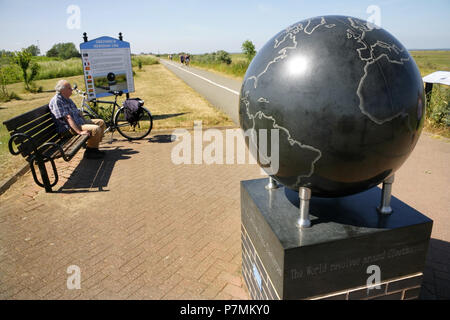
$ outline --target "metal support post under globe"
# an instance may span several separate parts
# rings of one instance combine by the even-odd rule
[[[311,222],[309,216],[309,202],[311,198],[311,190],[308,188],[304,187],[300,187],[299,190],[300,206],[299,204],[300,217],[297,222],[297,226],[301,228],[308,228],[311,226]]]
[[[391,199],[392,187],[392,183],[393,185],[395,175],[393,175],[387,179],[383,181],[382,189],[382,193],[381,204],[378,210],[381,214],[391,214],[393,211],[390,205]]]
[[[264,187],[268,190],[277,189],[279,187],[277,182],[273,178],[269,176],[269,183]]]

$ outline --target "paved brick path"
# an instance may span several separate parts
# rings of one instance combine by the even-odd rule
[[[82,159],[82,151],[69,163],[58,161],[61,180],[55,188],[57,192],[48,194],[35,185],[29,173],[22,177],[4,194],[0,196],[0,299],[249,299],[241,274],[240,213],[239,180],[261,178],[259,167],[255,165],[173,165],[170,156],[174,143],[163,133],[154,133],[151,141],[128,142],[119,140],[102,146],[109,153],[104,161]],[[425,296],[429,298],[450,297],[450,249],[446,232],[440,232],[441,238],[432,241],[425,279],[427,286]],[[67,269],[71,264],[81,268],[81,290],[68,290],[66,284],[68,276]],[[436,219],[445,220],[437,214],[434,225],[442,225]]]
[[[134,142],[120,141],[102,144],[108,155],[104,161],[82,159],[82,151],[69,163],[58,161],[62,178],[55,189],[59,192],[48,194],[35,185],[30,174],[25,175],[1,196],[0,235],[0,299],[53,299],[57,298],[108,299],[247,299],[248,295],[241,277],[240,221],[239,181],[244,178],[261,178],[257,165],[173,165],[170,156],[173,145],[166,135],[160,135],[151,141]],[[65,284],[69,275],[66,271],[71,264],[81,268],[81,290],[68,290]]]

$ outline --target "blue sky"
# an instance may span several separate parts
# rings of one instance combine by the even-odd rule
[[[450,0],[375,0],[365,1],[345,0],[339,1],[243,0],[239,1],[231,0],[144,1],[132,0],[125,1],[83,0],[43,0],[39,1],[11,0],[0,0],[0,49],[17,50],[38,43],[43,54],[54,44],[61,42],[74,42],[77,47],[82,40],[82,33],[87,32],[90,40],[102,36],[118,37],[118,33],[122,32],[125,40],[130,42],[133,53],[148,52],[160,53],[185,51],[193,53],[200,53],[224,50],[231,52],[239,52],[243,41],[250,39],[258,50],[274,35],[291,24],[307,18],[330,14],[348,15],[368,20],[374,12],[367,13],[368,6],[375,5],[380,9],[381,26],[392,34],[409,49],[450,48]],[[72,15],[66,11],[71,4],[80,8],[80,29],[68,29],[67,22]]]

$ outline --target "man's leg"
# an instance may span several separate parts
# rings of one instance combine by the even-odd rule
[[[82,129],[90,131],[91,135],[91,137],[88,141],[88,147],[91,148],[98,148],[98,146],[104,135],[104,132],[106,127],[104,121],[101,119],[88,119],[87,121],[86,119],[86,124],[82,125]]]
[[[85,124],[81,126],[82,130],[86,130],[90,132],[91,136],[88,140],[85,155],[87,158],[96,159],[104,157],[104,152],[98,150],[99,144],[103,137],[105,128],[105,124],[103,120],[99,119],[93,119],[91,120],[87,120]]]
[[[98,149],[98,147],[103,135],[103,131],[100,126],[93,124],[85,124],[81,126],[82,130],[86,130],[90,132],[90,137],[87,141],[87,147],[91,149]]]
[[[101,130],[101,135],[103,139],[104,136],[104,132],[106,128],[105,122],[101,119],[92,119],[93,124],[97,125],[99,126]]]

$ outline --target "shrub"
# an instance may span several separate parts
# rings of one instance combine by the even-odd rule
[[[232,56],[224,51],[218,51],[216,52],[203,54],[199,55],[191,56],[191,61],[193,66],[203,67],[204,68],[211,69],[228,74],[239,77],[243,77],[245,74],[249,65],[249,61],[242,55],[237,54]],[[179,57],[174,56],[174,60],[179,61]]]
[[[32,62],[32,54],[25,49],[20,52],[16,52],[14,58],[14,62],[21,68],[22,72],[23,80],[24,80],[25,88],[28,91],[33,92],[32,82],[36,77],[39,73],[40,67],[36,62]],[[28,69],[30,69],[30,73],[28,73]]]
[[[22,98],[14,92],[10,92],[9,95],[9,99],[12,100],[22,100]]]
[[[223,50],[220,50],[216,52],[216,59],[221,62],[226,63],[227,65],[231,64],[232,60],[228,52],[227,52]]]
[[[110,119],[112,110],[112,106],[108,104],[99,104],[89,103],[94,112],[102,118],[106,120],[107,121],[112,120]]]
[[[25,49],[26,51],[30,52],[32,56],[38,56],[40,53],[40,49],[35,45],[31,45]]]
[[[7,89],[6,85],[9,83],[11,75],[11,67],[9,66],[2,66],[0,69],[0,97],[9,97],[8,89]]]
[[[12,91],[10,92],[9,92],[5,95],[2,93],[0,93],[0,102],[8,102],[12,100],[22,100],[22,98],[14,92]]]
[[[428,120],[433,126],[438,127],[450,127],[450,89],[446,88],[443,88],[439,85],[434,85],[429,104],[428,103],[426,112]]]
[[[2,102],[6,102],[14,99],[18,100],[22,100],[21,99],[15,92],[9,92],[7,88],[7,84],[11,81],[11,77],[13,76],[13,71],[14,71],[11,65],[5,65],[7,66],[2,66],[0,69],[0,101]]]
[[[46,54],[47,57],[58,57],[62,59],[69,59],[75,57],[81,57],[81,56],[76,47],[73,43],[58,43],[53,46]]]
[[[236,62],[231,64],[232,75],[233,74],[239,76],[244,76],[248,68],[250,62],[248,61],[244,61],[240,60]]]
[[[143,64],[141,65],[150,65],[159,64],[159,60],[151,56],[132,56],[131,60],[132,62],[132,66],[135,67],[139,67],[139,63]]]
[[[255,46],[254,45],[250,40],[246,40],[242,45],[242,49],[248,61],[251,61],[256,54]]]

